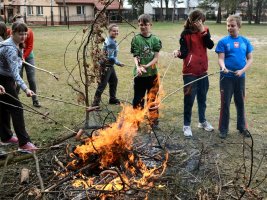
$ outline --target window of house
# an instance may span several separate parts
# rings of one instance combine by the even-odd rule
[[[85,13],[85,6],[78,6],[76,7],[77,9],[77,14],[80,15],[84,15]]]
[[[43,6],[36,6],[36,14],[39,15],[43,15]]]
[[[27,6],[27,14],[29,15],[33,15],[33,6]]]

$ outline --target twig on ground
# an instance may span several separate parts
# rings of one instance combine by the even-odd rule
[[[7,167],[8,161],[10,157],[10,155],[8,154],[5,160],[4,165],[1,176],[0,181],[0,185],[2,185],[2,183]]]
[[[215,163],[218,175],[219,181],[219,189],[217,197],[217,200],[219,200],[222,188],[222,182],[219,168],[217,160],[215,158]]]
[[[40,170],[39,161],[35,151],[34,150],[33,155],[35,161],[36,167],[36,173],[39,180],[41,189],[41,194],[44,190],[44,185],[42,177],[40,173]],[[45,199],[44,194],[42,194],[42,198],[43,200]]]

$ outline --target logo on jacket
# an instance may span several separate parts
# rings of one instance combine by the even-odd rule
[[[143,47],[142,56],[144,58],[148,58],[152,56],[153,54],[150,47],[149,46],[145,46]]]
[[[234,48],[239,48],[239,42],[234,42]]]

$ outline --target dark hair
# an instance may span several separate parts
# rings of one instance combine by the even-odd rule
[[[118,27],[118,25],[114,23],[113,23],[109,25],[108,28],[108,32],[110,32],[114,27]]]
[[[26,24],[24,23],[20,23],[16,22],[12,24],[12,31],[13,33],[18,32],[27,32],[28,30],[28,28]]]
[[[7,28],[4,22],[0,22],[0,36],[1,36],[3,40],[7,39]]]
[[[151,16],[147,14],[143,14],[138,17],[138,22],[143,22],[145,24],[150,23],[151,25],[152,21]]]
[[[24,17],[20,14],[16,14],[12,19],[12,22],[17,22],[15,21],[19,18],[23,18]]]
[[[195,22],[199,20],[202,20],[202,22],[205,22],[206,18],[203,12],[199,10],[195,10],[193,11],[189,14],[188,18],[185,22],[184,27],[185,29],[189,29],[193,31],[196,31],[196,29],[194,25]]]

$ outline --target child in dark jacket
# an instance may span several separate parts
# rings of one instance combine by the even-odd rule
[[[214,43],[211,39],[210,33],[208,28],[204,26],[205,16],[200,10],[196,10],[191,12],[188,18],[185,23],[183,32],[181,33],[180,42],[180,50],[174,50],[174,56],[183,59],[183,79],[185,85],[195,80],[207,75],[208,68],[208,64],[207,49],[213,49]],[[191,137],[192,133],[191,126],[190,127],[191,121],[192,109],[195,98],[197,95],[198,108],[199,122],[198,127],[203,129],[207,131],[213,131],[214,129],[211,124],[207,121],[205,116],[206,106],[206,98],[209,86],[208,76],[184,87],[184,121],[183,132],[186,137]]]

